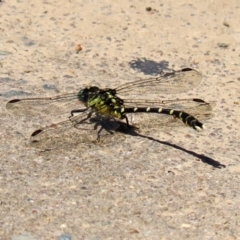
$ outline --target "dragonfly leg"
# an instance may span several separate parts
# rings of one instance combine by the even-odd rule
[[[101,127],[98,131],[97,133],[97,137],[96,141],[99,142],[100,142],[100,134],[104,127],[102,125]],[[110,130],[109,132],[112,134],[113,134]]]
[[[133,129],[138,130],[139,128],[133,125],[131,125],[130,126],[129,121],[126,115],[124,114],[122,118],[123,119],[125,119],[127,124],[127,127]]]
[[[97,134],[97,138],[96,141],[99,142],[100,140],[100,134],[103,129],[104,129],[110,134],[114,134],[113,131],[109,130],[105,128],[103,127],[105,126],[100,126],[102,127],[98,130]]]
[[[71,111],[71,115],[70,118],[74,116],[74,113],[84,112],[90,108],[86,108],[84,109],[76,109]]]
[[[123,119],[125,119],[128,127],[131,127],[131,124],[130,126],[129,121],[126,115],[123,115]]]
[[[90,118],[91,118],[93,112],[89,112],[86,118],[82,119],[80,120],[82,121],[75,121],[77,120],[73,117],[75,116],[71,116],[70,115],[69,120],[73,122],[73,125],[76,129],[78,126],[78,125],[82,123]]]

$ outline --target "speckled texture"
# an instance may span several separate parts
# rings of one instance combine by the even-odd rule
[[[1,119],[0,142],[0,239],[9,239],[13,236],[25,234],[35,239],[55,239],[65,232],[75,239],[237,239],[240,235],[239,219],[240,207],[240,149],[240,133],[239,129],[240,117],[240,58],[239,1],[194,1],[154,1],[149,2],[134,0],[112,1],[108,0],[96,1],[16,1],[0,1],[0,103]],[[36,118],[20,117],[7,112],[5,105],[12,98],[56,95],[76,90],[89,84],[95,84],[102,87],[112,87],[139,78],[157,74],[162,69],[179,69],[183,67],[192,67],[203,73],[202,84],[191,92],[178,95],[178,97],[196,97],[211,101],[216,101],[214,110],[215,116],[204,123],[208,129],[200,133],[186,127],[180,128],[141,131],[142,136],[127,134],[123,140],[111,145],[83,145],[67,151],[60,149],[42,152],[28,146],[29,135],[37,128],[59,120],[39,114]],[[83,49],[77,55],[74,47],[80,43]],[[146,7],[151,7],[152,11],[146,11]]]

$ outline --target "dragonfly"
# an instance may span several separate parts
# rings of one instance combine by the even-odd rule
[[[166,126],[176,126],[185,125],[190,127],[195,130],[199,131],[205,128],[202,120],[209,119],[212,115],[212,105],[199,98],[175,99],[171,100],[159,99],[159,94],[170,95],[185,92],[196,87],[200,84],[202,76],[199,72],[191,68],[184,68],[180,70],[160,74],[160,76],[146,79],[142,79],[126,83],[115,88],[102,88],[95,86],[89,86],[81,89],[73,93],[50,97],[42,98],[35,98],[15,99],[11,100],[7,103],[6,108],[16,114],[20,114],[30,116],[38,116],[41,114],[57,116],[63,114],[68,114],[68,119],[39,129],[33,132],[30,139],[30,143],[36,143],[44,146],[48,144],[53,145],[61,140],[67,144],[71,143],[88,142],[96,140],[99,141],[105,137],[113,134],[123,122],[129,129],[138,129],[138,122],[140,127],[155,128],[160,128]]]

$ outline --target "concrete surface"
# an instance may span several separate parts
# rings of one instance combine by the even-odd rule
[[[240,129],[240,56],[239,1],[190,1],[186,0],[152,1],[123,0],[119,1],[102,0],[82,1],[39,1],[9,1],[0,1],[0,107],[1,117],[0,142],[0,239],[9,239],[13,236],[25,234],[35,239],[55,239],[62,234],[68,234],[75,239],[240,239]],[[67,150],[58,148],[51,151],[42,151],[29,146],[29,138],[32,132],[42,126],[59,121],[58,117],[44,115],[41,111],[34,118],[14,115],[6,110],[6,104],[10,99],[19,98],[51,96],[76,91],[89,84],[105,87],[115,87],[123,83],[157,75],[161,70],[172,69],[178,70],[183,67],[191,67],[200,71],[203,75],[201,84],[194,90],[177,96],[169,95],[169,99],[195,97],[215,102],[214,112],[215,116],[205,122],[207,129],[199,133],[187,127],[150,129],[140,132],[145,136],[136,136],[129,134],[120,134],[117,142],[110,138],[108,144],[82,144]],[[80,43],[83,49],[77,54],[75,48]]]

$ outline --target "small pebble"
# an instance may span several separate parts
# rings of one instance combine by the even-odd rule
[[[77,44],[75,48],[76,52],[77,53],[78,53],[82,50],[82,46],[79,44]]]
[[[224,48],[228,48],[229,44],[221,43],[216,44],[219,46],[217,47]]]
[[[229,23],[225,21],[223,23],[224,26],[229,27],[230,27]]]

